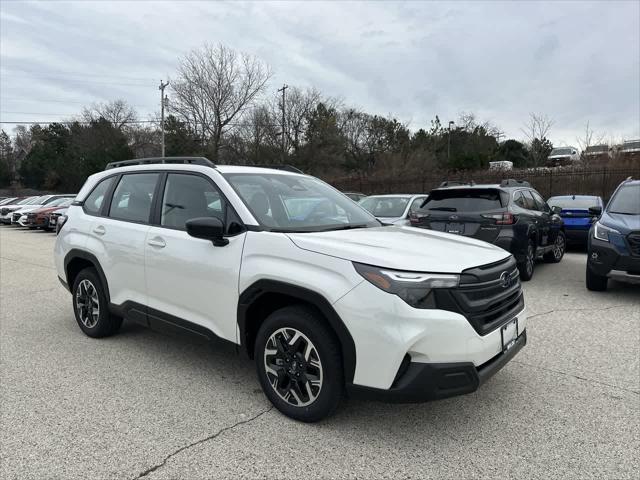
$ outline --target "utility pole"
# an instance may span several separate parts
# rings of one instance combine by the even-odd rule
[[[169,80],[165,83],[161,80],[159,88],[161,92],[161,157],[165,157],[165,139],[164,124],[164,120],[165,102],[167,101],[167,97],[164,94],[164,90],[169,84]]]
[[[449,166],[450,162],[450,158],[451,132],[451,127],[454,123],[453,121],[449,121],[448,126],[448,141],[447,160],[447,166]]]
[[[282,162],[285,163],[286,159],[285,151],[286,147],[285,128],[286,130],[285,107],[285,92],[289,85],[283,84],[282,88],[278,89],[277,91],[282,93],[282,128],[281,133],[282,137],[281,142],[282,153],[281,151],[282,158]]]

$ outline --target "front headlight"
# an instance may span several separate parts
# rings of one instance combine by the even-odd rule
[[[609,234],[621,234],[617,230],[607,227],[603,225],[599,222],[595,222],[594,227],[594,237],[597,239],[608,242],[610,241]]]
[[[434,295],[432,293],[432,289],[453,288],[458,287],[460,276],[455,274],[442,274],[411,272],[386,269],[354,262],[353,264],[356,270],[364,279],[385,292],[397,295],[413,308],[436,308]]]

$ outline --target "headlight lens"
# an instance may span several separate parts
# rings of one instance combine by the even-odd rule
[[[391,270],[353,262],[356,270],[365,280],[384,291],[398,296],[411,306],[415,308],[436,308],[434,296],[432,290],[442,288],[454,288],[458,286],[460,278],[457,274],[441,274],[425,273]]]
[[[603,225],[599,222],[595,222],[594,227],[594,237],[597,239],[608,242],[610,241],[609,234],[621,234],[617,230],[607,227]]]

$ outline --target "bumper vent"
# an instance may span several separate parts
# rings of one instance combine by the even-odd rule
[[[640,256],[640,232],[636,232],[629,234],[627,237],[627,241],[629,245],[632,255],[639,256]]]

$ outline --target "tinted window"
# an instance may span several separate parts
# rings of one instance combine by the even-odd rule
[[[455,188],[457,189],[439,190],[435,190],[431,192],[426,203],[423,208],[429,210],[437,210],[457,212],[473,212],[486,211],[494,209],[499,209],[503,206],[500,191],[496,189],[474,188]]]
[[[368,197],[358,202],[361,206],[377,217],[398,217],[402,216],[411,197]]]
[[[531,210],[538,210],[538,207],[530,191],[522,191],[523,199],[524,197],[525,206],[524,208]]]
[[[525,201],[525,200],[521,191],[517,191],[514,195],[514,203],[520,207],[523,208],[527,208]]]
[[[544,200],[537,192],[533,191],[529,192],[531,193],[536,203],[536,208],[540,211],[549,211],[549,208]]]
[[[412,203],[409,210],[410,212],[414,212],[420,208],[424,202],[425,201],[425,197],[419,197],[421,198],[416,198]]]
[[[199,176],[184,174],[168,174],[164,192],[161,213],[161,226],[186,230],[185,224],[187,220],[200,217],[217,217],[224,223],[226,206],[225,202],[218,191],[211,182]]]
[[[84,202],[84,209],[86,213],[92,214],[96,215],[100,213],[103,203],[105,195],[114,180],[114,177],[110,177],[100,182],[94,189]]]
[[[611,200],[607,210],[609,213],[613,213],[633,215],[640,215],[640,184],[634,185],[626,185],[620,188]]]
[[[110,217],[125,220],[137,222],[148,222],[150,214],[153,195],[159,174],[152,174],[128,174],[123,176],[114,192],[109,214]]]

